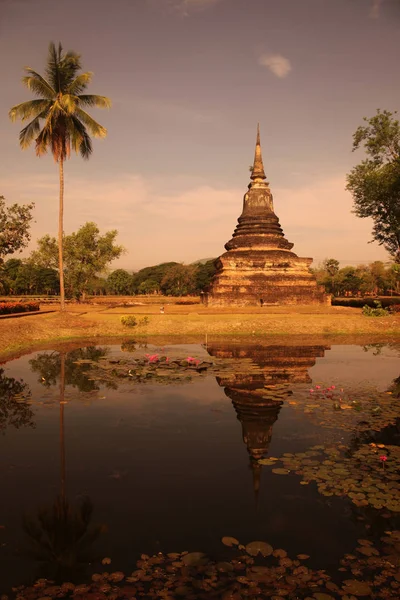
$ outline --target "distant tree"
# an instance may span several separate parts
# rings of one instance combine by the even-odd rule
[[[340,266],[339,261],[335,259],[331,258],[329,259],[325,259],[323,262],[323,269],[332,277],[336,275],[339,270]]]
[[[180,263],[172,262],[168,262],[166,263],[162,263],[158,265],[143,268],[133,275],[133,280],[132,289],[134,293],[146,294],[151,293],[160,292],[161,282],[165,274],[169,268]]]
[[[142,281],[137,289],[137,293],[146,295],[147,294],[153,294],[160,293],[161,289],[160,290],[160,285],[157,280],[151,279],[147,279],[144,281]]]
[[[161,282],[161,290],[165,295],[180,296],[194,293],[196,290],[196,278],[198,267],[195,265],[188,265],[178,264],[169,268],[166,272]]]
[[[400,265],[395,263],[395,264],[390,265],[388,271],[387,269],[386,276],[387,288],[390,294],[396,293],[395,294],[400,296]]]
[[[214,275],[216,271],[215,259],[211,259],[204,263],[197,263],[196,282],[196,291],[199,293],[204,290],[209,286]]]
[[[4,272],[6,279],[7,286],[9,294],[57,294],[59,290],[59,283],[57,271],[51,268],[47,268],[36,265],[30,260],[10,259],[4,263]]]
[[[347,266],[340,270],[335,277],[334,284],[338,294],[342,295],[346,293],[346,292],[354,295],[357,294],[360,288],[362,281],[357,272],[356,268],[352,266]]]
[[[90,294],[97,295],[106,295],[108,291],[107,280],[105,277],[103,277],[96,275],[95,277],[91,279],[90,283],[88,286],[88,290]]]
[[[83,94],[91,81],[93,74],[89,72],[81,73],[80,55],[72,51],[64,52],[61,45],[56,46],[52,41],[49,46],[45,78],[30,67],[24,68],[27,75],[22,78],[23,85],[40,98],[24,102],[11,108],[9,115],[12,121],[19,119],[23,122],[32,119],[21,131],[19,137],[21,149],[27,149],[34,140],[37,155],[41,156],[50,150],[59,167],[60,192],[59,197],[59,223],[58,240],[61,310],[65,310],[64,297],[63,234],[64,176],[64,161],[70,157],[71,148],[85,159],[89,158],[92,152],[92,146],[90,135],[101,138],[106,136],[107,131],[86,112],[85,108],[90,107],[108,108],[111,104],[110,100],[104,96]]]
[[[30,239],[30,225],[33,217],[32,212],[35,204],[22,205],[14,204],[7,207],[4,197],[0,195],[0,268],[4,261],[4,257],[19,251],[26,247]]]
[[[372,233],[375,240],[387,250],[395,262],[400,263],[400,125],[398,120],[394,118],[394,113],[378,110],[376,115],[371,118],[363,118],[367,125],[358,127],[353,137],[353,151],[358,150],[362,144],[367,157],[358,165],[351,170],[347,177],[347,188],[353,195],[355,214],[359,217],[364,218],[371,217],[374,223]]]
[[[7,276],[10,280],[15,280],[18,274],[19,269],[23,266],[23,263],[22,259],[18,259],[12,258],[7,260],[4,264],[4,271]]]
[[[96,275],[104,271],[107,266],[114,260],[120,257],[124,250],[123,246],[114,244],[118,232],[113,230],[101,235],[96,223],[88,222],[75,233],[64,237],[64,255],[66,288],[70,296],[81,297],[86,295],[90,289],[91,284]],[[47,235],[38,240],[38,250],[32,253],[31,259],[36,265],[55,268],[58,262],[57,258],[58,252],[56,239]]]
[[[130,294],[132,290],[133,281],[132,277],[126,270],[122,269],[117,269],[110,274],[107,279],[107,286],[109,291],[118,295]]]

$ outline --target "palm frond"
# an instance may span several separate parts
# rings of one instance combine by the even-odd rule
[[[76,108],[78,104],[78,97],[71,94],[63,94],[60,99],[59,104],[60,108],[67,114],[69,114],[74,113]]]
[[[46,118],[48,110],[47,109],[41,113],[34,118],[27,126],[20,131],[19,138],[20,145],[22,149],[28,148],[32,142],[40,132],[41,127],[40,120]]]
[[[62,47],[60,43],[57,50],[54,42],[50,42],[49,46],[48,53],[47,63],[45,71],[47,77],[51,83],[52,86],[57,93],[60,91],[59,80],[59,63],[61,59],[62,53]]]
[[[41,156],[47,153],[48,149],[51,148],[51,141],[52,137],[51,132],[49,128],[45,126],[40,132],[35,141],[35,147],[37,156]]]
[[[25,71],[29,74],[21,79],[23,83],[31,91],[35,94],[39,96],[44,96],[44,98],[53,99],[56,95],[56,91],[50,84],[47,80],[38,73],[29,67],[25,67]]]
[[[20,118],[23,121],[33,117],[36,117],[45,110],[50,108],[51,104],[50,100],[44,99],[39,99],[37,100],[27,101],[11,108],[9,112],[9,117],[13,122]]]
[[[78,97],[78,104],[81,106],[86,106],[102,108],[111,108],[111,101],[108,97],[97,95],[84,95],[80,94]]]
[[[89,135],[83,122],[78,119],[74,114],[69,119],[69,129],[71,144],[75,152],[80,154],[84,159],[88,159],[92,152],[92,143]]]
[[[69,85],[67,89],[67,93],[75,95],[80,94],[84,90],[85,90],[91,81],[93,76],[93,72],[86,72],[78,75]]]
[[[102,126],[96,121],[85,111],[80,108],[76,108],[74,115],[76,117],[88,128],[91,134],[95,137],[104,138],[107,134],[107,129]]]

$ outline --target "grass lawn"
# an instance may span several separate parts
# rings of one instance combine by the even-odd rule
[[[332,336],[337,336],[342,343],[357,343],[356,338],[362,343],[385,341],[400,342],[400,315],[377,318],[363,316],[361,309],[342,307],[312,306],[276,306],[236,308],[207,308],[200,304],[182,305],[164,302],[164,298],[157,298],[157,304],[146,303],[127,307],[109,306],[105,303],[94,304],[74,304],[68,305],[66,314],[62,315],[56,305],[43,304],[43,310],[55,308],[56,312],[12,319],[0,320],[0,359],[5,359],[38,347],[54,347],[55,343],[83,340],[98,343],[103,339],[122,338],[129,339],[150,338],[162,343],[185,340],[200,343],[216,337],[263,340],[271,336],[275,343],[280,337],[290,344],[299,343],[299,338],[307,337],[310,344],[319,340],[333,343]],[[138,321],[147,315],[149,323],[131,328],[123,327],[120,320],[122,315],[135,315]],[[165,305],[165,314],[160,314],[160,305]]]

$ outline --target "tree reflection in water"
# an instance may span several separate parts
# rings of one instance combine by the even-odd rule
[[[69,503],[67,496],[64,410],[65,406],[65,387],[68,380],[75,383],[81,390],[88,391],[95,382],[90,381],[79,371],[73,363],[77,355],[75,351],[68,353],[52,353],[38,356],[39,361],[32,365],[36,359],[30,361],[33,369],[46,374],[46,384],[54,386],[59,376],[59,391],[60,473],[60,492],[50,506],[39,508],[35,517],[28,515],[23,515],[23,529],[27,536],[29,543],[28,555],[42,562],[39,576],[53,579],[57,582],[79,579],[87,563],[93,561],[92,546],[103,529],[103,525],[90,525],[94,506],[88,497],[81,499],[75,507]],[[91,355],[102,356],[106,353],[103,349],[87,348]]]
[[[33,420],[34,414],[26,400],[30,398],[31,394],[29,386],[22,380],[18,380],[14,378],[6,376],[4,369],[0,368],[0,433],[4,433],[9,425],[17,429],[28,426],[35,427],[35,424]]]
[[[46,387],[55,386],[60,375],[61,371],[61,362],[64,361],[64,373],[65,385],[69,385],[77,389],[82,392],[91,392],[99,389],[98,382],[91,380],[90,377],[91,364],[76,364],[76,362],[84,360],[97,361],[106,356],[109,352],[109,348],[105,347],[101,347],[89,346],[90,347],[79,348],[66,353],[62,353],[57,351],[40,353],[33,359],[29,361],[32,371],[39,374],[39,382]],[[107,388],[116,389],[118,385],[114,382],[109,382],[105,384]]]

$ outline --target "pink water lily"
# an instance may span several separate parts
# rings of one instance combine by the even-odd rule
[[[196,367],[199,363],[201,361],[193,357],[189,356],[186,359],[186,361],[195,365]]]
[[[150,363],[158,361],[159,357],[159,355],[157,354],[152,355],[148,354],[145,354],[146,357]]]

